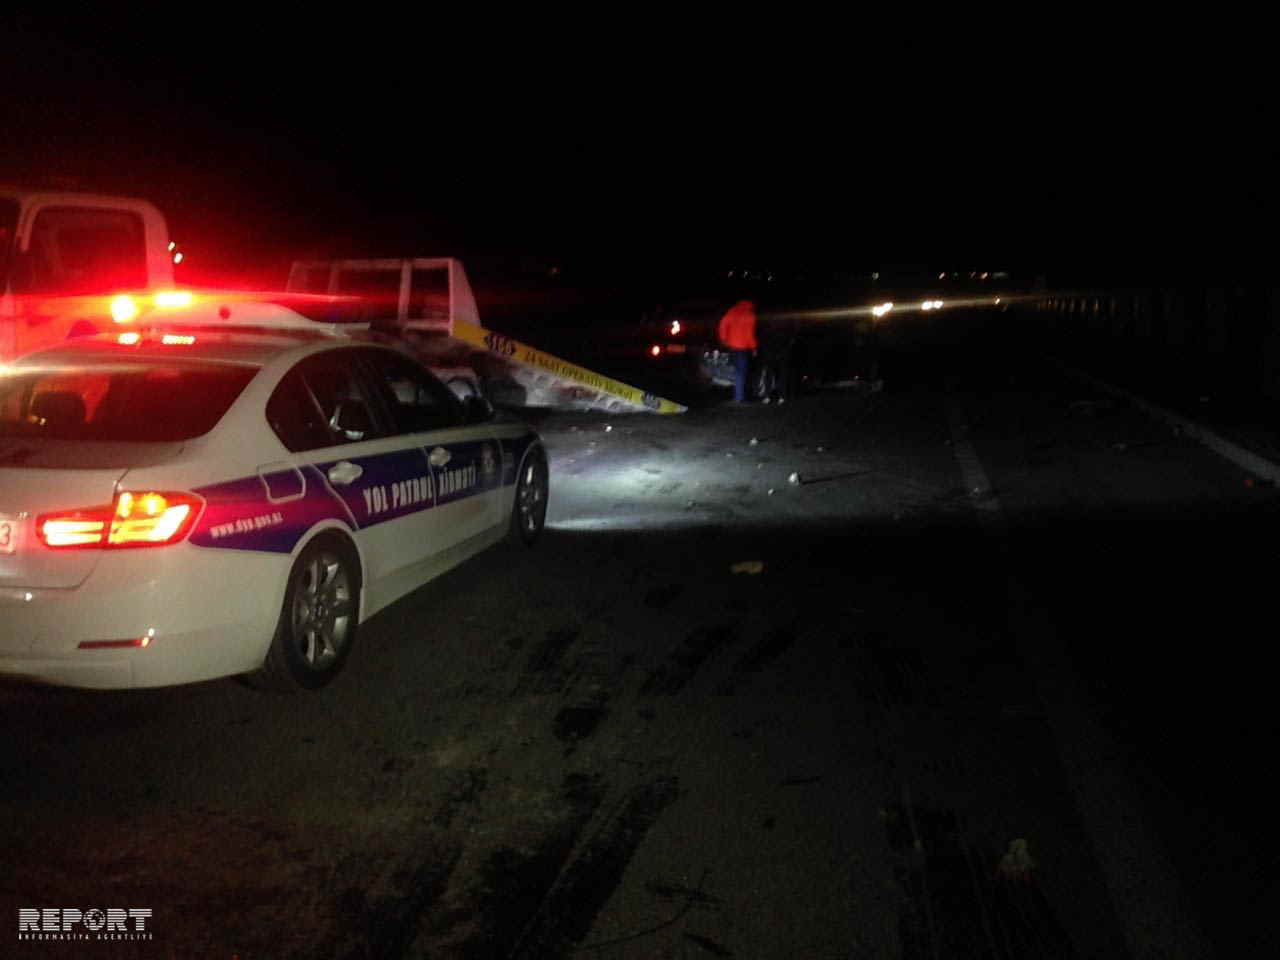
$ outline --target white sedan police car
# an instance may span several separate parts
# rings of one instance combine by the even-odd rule
[[[406,352],[304,317],[275,303],[200,304],[120,332],[73,341],[0,368],[0,673],[85,688],[152,687],[241,674],[276,687],[316,688],[333,679],[352,649],[359,624],[393,601],[507,535],[531,544],[543,527],[548,495],[548,460],[537,435],[523,424],[498,418],[482,399],[464,403]]]

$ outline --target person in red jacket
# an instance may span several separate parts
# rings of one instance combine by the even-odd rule
[[[750,361],[750,357],[755,354],[758,346],[756,335],[757,318],[754,304],[749,300],[743,299],[734,304],[719,321],[718,337],[722,345],[732,353],[734,365],[734,402],[744,402]]]

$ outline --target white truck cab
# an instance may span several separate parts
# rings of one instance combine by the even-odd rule
[[[0,186],[0,362],[55,344],[71,336],[88,335],[110,329],[113,320],[111,305],[115,296],[169,290],[173,285],[173,263],[166,220],[154,204],[138,199],[73,192],[60,192]]]

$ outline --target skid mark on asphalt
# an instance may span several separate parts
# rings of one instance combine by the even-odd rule
[[[716,689],[716,694],[727,696],[735,693],[738,684],[747,680],[750,675],[759,673],[782,656],[795,645],[795,635],[792,629],[775,628],[751,645],[733,665],[730,676],[723,681]]]
[[[548,694],[561,692],[567,677],[561,667],[566,653],[580,634],[576,627],[547,631],[545,638],[531,652],[513,691],[514,696],[534,694]]]
[[[475,808],[488,783],[488,769],[481,766],[453,772],[443,800],[431,819],[435,826],[446,831],[453,823],[458,813]]]
[[[863,698],[882,707],[892,707],[914,703],[919,698],[926,682],[926,666],[920,648],[894,645],[887,637],[873,631],[850,639],[855,667],[854,680],[857,691]]]
[[[486,854],[479,868],[478,886],[451,897],[450,909],[426,922],[410,956],[433,955],[440,949],[449,955],[484,960],[511,956],[526,937],[524,935],[565,866],[584,829],[590,823],[606,791],[600,779],[579,774],[566,775],[560,790],[560,812],[551,826],[539,825],[531,836],[510,836],[508,844]]]
[[[709,938],[701,935],[685,931],[682,937],[701,948],[709,954],[716,957],[733,957],[734,955],[729,949]]]
[[[578,642],[572,661],[561,668],[561,677],[553,688],[562,695],[565,704],[552,719],[552,735],[565,746],[564,756],[570,756],[580,744],[594,735],[609,713],[609,704],[623,682],[632,662],[630,657],[617,658],[601,632],[592,630]]]
[[[343,955],[345,960],[363,960],[367,958],[393,958],[403,956],[415,937],[418,922],[442,897],[461,855],[461,846],[454,846],[443,852],[434,850],[428,859],[412,870],[403,883],[408,892],[401,896],[380,897],[370,901],[365,890],[358,887],[350,887],[337,897],[336,912],[348,921],[352,929],[363,933],[362,942]]]
[[[684,884],[673,882],[650,881],[645,884],[645,889],[656,898],[681,906],[691,905],[692,908],[707,911],[720,911],[724,902],[719,898]]]
[[[888,841],[901,860],[896,877],[906,897],[898,924],[903,960],[935,960],[940,957],[989,957],[998,960],[1066,960],[1077,954],[1040,889],[1011,867],[1007,874],[991,870],[990,859],[976,849],[958,812],[915,805],[905,796],[902,803],[890,805],[882,812]]]
[[[567,956],[590,929],[600,911],[614,894],[628,865],[651,827],[679,795],[678,781],[672,777],[665,777],[639,785],[627,793],[604,822],[599,825],[581,852],[565,870],[523,932],[517,948],[511,955],[516,958],[550,958]]]
[[[696,629],[684,638],[681,644],[670,652],[666,660],[651,671],[639,689],[639,696],[673,696],[681,691],[690,681],[702,665],[722,647],[734,641],[737,637],[738,627],[734,624],[719,624]]]

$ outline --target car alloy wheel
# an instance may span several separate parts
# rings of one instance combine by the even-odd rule
[[[354,643],[358,626],[361,573],[355,548],[344,537],[323,533],[310,543],[297,558],[290,572],[278,625],[262,667],[246,678],[252,685],[280,690],[316,689],[328,683],[341,669]]]
[[[540,452],[535,451],[527,457],[521,467],[521,472],[517,485],[512,520],[513,530],[525,544],[532,546],[544,527],[548,495],[548,471],[546,461]]]
[[[292,635],[304,665],[318,671],[326,669],[337,660],[353,632],[351,578],[345,567],[345,561],[335,550],[323,549],[312,554],[296,573],[292,615]]]

